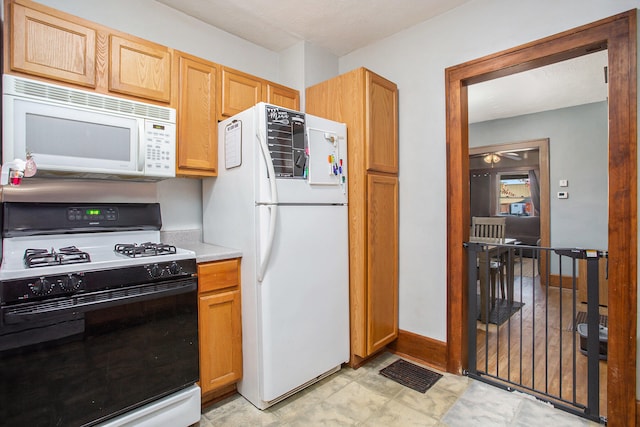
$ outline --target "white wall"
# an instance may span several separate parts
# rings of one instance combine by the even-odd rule
[[[339,74],[339,60],[337,57],[323,49],[305,42],[305,51],[304,74],[305,87],[309,87],[333,77]],[[305,111],[305,92],[301,91],[301,109]]]
[[[638,7],[638,0],[589,0],[564,0],[560,2],[552,0],[475,0],[442,15],[340,58],[340,73],[345,72],[360,66],[365,66],[397,83],[399,88],[400,142],[400,328],[405,330],[446,342],[446,203],[445,68],[570,29],[618,13]]]

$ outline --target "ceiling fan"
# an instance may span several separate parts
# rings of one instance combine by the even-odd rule
[[[500,151],[502,152],[485,153],[481,155],[485,163],[491,164],[493,167],[493,164],[500,162],[501,158],[507,158],[513,160],[518,161],[522,160],[522,152],[504,151]]]

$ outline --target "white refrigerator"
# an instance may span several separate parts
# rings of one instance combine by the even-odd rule
[[[339,369],[349,359],[349,308],[346,125],[260,102],[255,106],[219,123],[219,169],[217,177],[203,180],[203,236],[205,242],[236,248],[242,251],[241,272],[243,367],[243,377],[238,386],[239,393],[261,410],[266,408]]]

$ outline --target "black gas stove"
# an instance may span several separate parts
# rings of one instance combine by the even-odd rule
[[[198,402],[190,410],[199,412],[198,365],[197,286],[195,253],[160,242],[160,208],[158,204],[114,204],[4,203],[2,207],[2,262],[0,268],[0,417],[3,426],[44,425],[95,425],[146,405],[156,404],[186,391]]]

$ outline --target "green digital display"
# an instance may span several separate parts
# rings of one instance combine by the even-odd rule
[[[86,215],[91,216],[101,215],[101,213],[102,213],[100,209],[87,209],[85,212]]]
[[[165,128],[165,126],[164,125],[154,124],[152,125],[153,129],[164,130]]]

